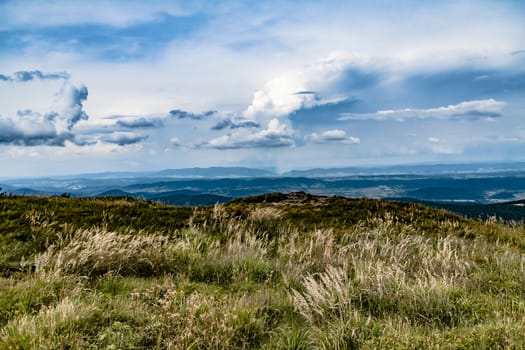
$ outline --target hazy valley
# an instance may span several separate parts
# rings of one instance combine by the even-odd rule
[[[303,192],[320,195],[339,196],[354,198],[372,198],[422,202],[475,218],[485,218],[493,216],[516,220],[524,219],[525,181],[525,163],[499,164],[482,164],[422,165],[389,167],[318,169],[281,173],[249,168],[195,168],[167,170],[145,173],[102,173],[60,177],[0,180],[0,185],[5,193],[24,195],[65,195],[75,197],[129,196],[174,205],[212,205],[218,203],[226,203],[236,198],[274,192]]]

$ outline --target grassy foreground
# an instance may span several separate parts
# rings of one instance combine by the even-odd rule
[[[398,204],[366,199],[354,200],[294,194],[250,198],[211,208],[177,208],[126,199],[91,199],[0,197],[0,349],[521,349],[525,348],[525,228],[522,224],[469,221],[447,213],[409,204]]]

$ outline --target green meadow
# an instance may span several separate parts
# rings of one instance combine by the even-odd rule
[[[251,197],[212,207],[175,207],[126,198],[89,199],[0,196],[0,349],[525,349],[525,227],[523,222],[476,221],[411,203],[396,203],[377,200],[313,196],[303,193]]]

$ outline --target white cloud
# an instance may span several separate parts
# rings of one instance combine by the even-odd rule
[[[356,144],[360,143],[360,139],[358,137],[348,136],[344,130],[335,129],[333,130],[328,130],[320,133],[320,134],[316,133],[312,133],[309,138],[313,142],[317,143],[338,142],[348,144]]]
[[[4,116],[0,115],[0,143],[9,144],[33,146],[40,145],[47,145],[64,146],[65,140],[74,141],[75,137],[73,133],[73,128],[79,121],[89,119],[86,113],[83,109],[83,103],[86,101],[88,93],[86,86],[82,84],[76,86],[66,81],[62,87],[55,96],[55,100],[50,111],[44,114],[27,109],[18,110],[16,115],[8,116]]]
[[[425,146],[433,153],[438,154],[450,155],[462,153],[465,145],[465,144],[469,142],[468,140],[455,140],[455,142],[450,142],[446,140],[432,136],[427,138],[429,144]]]
[[[370,67],[369,59],[361,55],[356,54],[350,55],[339,52],[334,52],[329,57],[302,69],[286,73],[266,83],[264,88],[255,92],[251,103],[245,112],[245,116],[253,118],[258,116],[277,117],[282,117],[302,108],[308,108],[345,99],[350,91],[345,87],[349,86],[355,91],[367,86],[374,80],[373,71]],[[347,76],[348,71],[352,71],[353,75]],[[366,66],[369,73],[364,73]]]
[[[179,138],[177,137],[171,137],[170,140],[170,144],[177,147],[181,145],[181,142]]]
[[[447,141],[434,144],[456,143],[467,134],[484,136],[489,132],[509,136],[523,124],[521,111],[517,113],[510,97],[517,90],[491,95],[487,92],[458,97],[455,90],[442,92],[451,98],[438,100],[431,105],[408,93],[405,97],[400,82],[412,83],[407,78],[442,72],[460,73],[465,69],[480,70],[485,77],[474,83],[481,85],[494,78],[491,74],[507,73],[512,88],[512,67],[523,68],[523,55],[509,53],[523,49],[524,22],[522,12],[513,10],[513,2],[460,2],[448,0],[430,4],[414,1],[410,5],[380,6],[376,4],[349,2],[335,6],[328,2],[279,2],[202,4],[194,31],[170,33],[154,47],[146,46],[130,59],[101,55],[108,47],[106,40],[83,42],[82,36],[75,36],[75,40],[63,40],[55,34],[68,30],[61,25],[83,26],[96,36],[99,29],[122,34],[124,43],[133,33],[105,27],[122,27],[149,22],[157,29],[164,30],[165,14],[177,16],[190,13],[195,2],[178,3],[162,1],[94,1],[87,3],[67,1],[0,1],[0,26],[16,45],[3,48],[0,63],[4,73],[23,71],[70,72],[90,87],[90,98],[83,106],[90,118],[75,125],[71,133],[95,144],[74,147],[83,157],[71,157],[63,169],[85,164],[90,148],[109,153],[126,148],[143,151],[129,156],[143,168],[145,163],[162,168],[168,162],[148,155],[151,148],[169,147],[181,166],[227,162],[249,162],[267,156],[277,163],[299,166],[312,165],[311,149],[321,155],[329,148],[337,149],[343,140],[337,132],[325,134],[342,126],[334,120],[340,109],[331,118],[312,113],[299,122],[285,117],[299,108],[314,107],[346,97],[364,101],[363,111],[390,110],[381,115],[375,112],[359,116],[363,119],[388,120],[408,120],[405,124],[356,123],[351,132],[362,137],[363,147],[356,147],[351,156],[374,162],[392,161],[387,152],[403,154],[398,161],[413,161],[405,156],[403,135],[412,132],[423,136],[413,148],[428,151],[430,134],[423,129],[463,129],[456,135],[442,132]],[[57,123],[45,123],[37,114],[55,110],[52,94],[63,81],[34,79],[27,84],[1,83],[0,131],[15,130],[20,137],[43,134],[50,140],[57,131]],[[101,119],[111,115],[125,115],[118,129],[129,131],[134,127],[165,123],[163,128],[148,128],[149,142],[124,146],[101,142],[101,137],[115,131],[116,120]],[[447,123],[448,119],[496,118],[503,110],[481,107],[462,114],[456,102],[472,103],[488,97],[506,101],[505,116],[496,123],[471,123],[461,126],[457,123]],[[163,115],[174,108],[197,112],[215,109],[228,114],[197,122],[192,119],[165,119]],[[42,154],[40,170],[51,168],[72,149],[65,140],[66,147],[29,147],[27,152],[51,149]],[[292,145],[297,137],[308,142],[299,149],[292,147],[273,152],[255,149],[233,152],[221,152],[205,148],[254,148],[266,145]],[[232,124],[221,130],[228,135],[216,138],[220,130],[209,130],[227,117],[233,121],[245,120],[262,125],[261,129],[232,129]],[[374,89],[366,90],[366,85],[344,85],[341,81],[352,82],[352,69],[360,77],[379,72]],[[167,146],[172,135],[178,135],[180,145],[201,144],[201,149],[186,149]],[[267,122],[278,117],[280,125],[287,125],[285,132],[271,131]],[[438,109],[398,109],[412,106],[434,106],[457,107],[455,112]],[[106,164],[115,168],[127,165],[123,159],[116,157]],[[18,109],[31,111],[22,123],[16,115]],[[346,51],[320,61],[316,60],[329,54],[335,48]],[[102,167],[95,156],[89,158],[93,167]],[[59,127],[68,138],[67,122]],[[418,123],[418,119],[439,119],[433,122]],[[20,161],[5,163],[12,170]],[[151,120],[148,116],[161,116],[160,121]],[[522,96],[513,96],[523,106]],[[431,96],[422,88],[420,95]],[[353,162],[354,158],[335,162]],[[3,144],[2,149],[15,147]],[[318,142],[330,143],[319,147]]]
[[[506,103],[492,99],[466,101],[458,104],[427,109],[415,109],[409,108],[393,110],[380,110],[374,113],[342,113],[339,120],[392,120],[400,122],[415,119],[441,119],[445,120],[452,119],[460,119],[476,120],[480,119],[489,120],[496,118],[501,117]]]
[[[278,119],[274,118],[268,124],[267,129],[254,133],[244,130],[225,135],[213,139],[200,146],[218,149],[258,148],[279,147],[289,147],[295,145],[294,132],[285,124],[280,123]]]
[[[122,27],[135,23],[154,20],[164,13],[176,16],[183,16],[192,12],[192,8],[185,3],[182,7],[181,3],[160,1],[151,1],[145,2],[133,0],[129,1],[108,1],[94,0],[87,2],[51,0],[47,1],[6,1],[0,4],[1,21],[0,28],[38,27],[94,23]]]

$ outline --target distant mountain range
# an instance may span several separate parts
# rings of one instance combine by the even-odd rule
[[[106,172],[47,177],[36,179],[40,181],[47,179],[59,180],[78,179],[123,179],[146,178],[225,178],[264,177],[303,177],[312,178],[339,177],[365,175],[418,175],[487,174],[517,172],[525,172],[525,162],[515,162],[513,163],[481,163],[459,164],[422,164],[364,167],[317,168],[302,170],[293,170],[279,173],[273,170],[242,167],[219,167],[168,169],[158,171],[122,172]],[[22,179],[3,179],[0,172],[0,181],[6,182],[17,181]]]
[[[408,165],[398,165],[375,167],[354,167],[332,168],[318,168],[303,170],[295,170],[283,173],[281,176],[303,177],[337,177],[355,175],[406,175],[410,174],[417,175],[432,175],[455,174],[483,174],[503,172],[525,171],[525,163],[520,162],[516,163],[483,163],[461,164],[430,164]]]
[[[173,177],[176,178],[226,178],[249,177],[260,177],[273,176],[277,175],[274,171],[243,167],[206,167],[208,168],[192,167],[194,168],[171,169],[167,169],[159,171],[139,172],[112,172],[92,173],[69,176],[65,176],[55,177],[66,179],[73,178],[96,179],[132,178],[142,177],[155,178]]]
[[[217,167],[201,168],[195,167],[197,168],[171,169],[165,170],[155,173],[156,176],[167,177],[183,177],[194,178],[198,177],[203,178],[220,178],[243,177],[258,177],[275,176],[274,172],[267,170],[258,169],[242,167]]]
[[[65,195],[78,197],[127,196],[161,202],[174,205],[207,205],[227,202],[232,199],[272,192],[294,192],[301,191],[321,195],[337,195],[349,197],[356,197],[404,199],[452,204],[479,204],[498,203],[525,199],[525,163],[450,164],[376,167],[359,167],[299,170],[278,174],[270,170],[236,167],[224,167],[173,169],[151,172],[111,172],[30,179],[9,179],[0,181],[1,192],[20,195]]]

